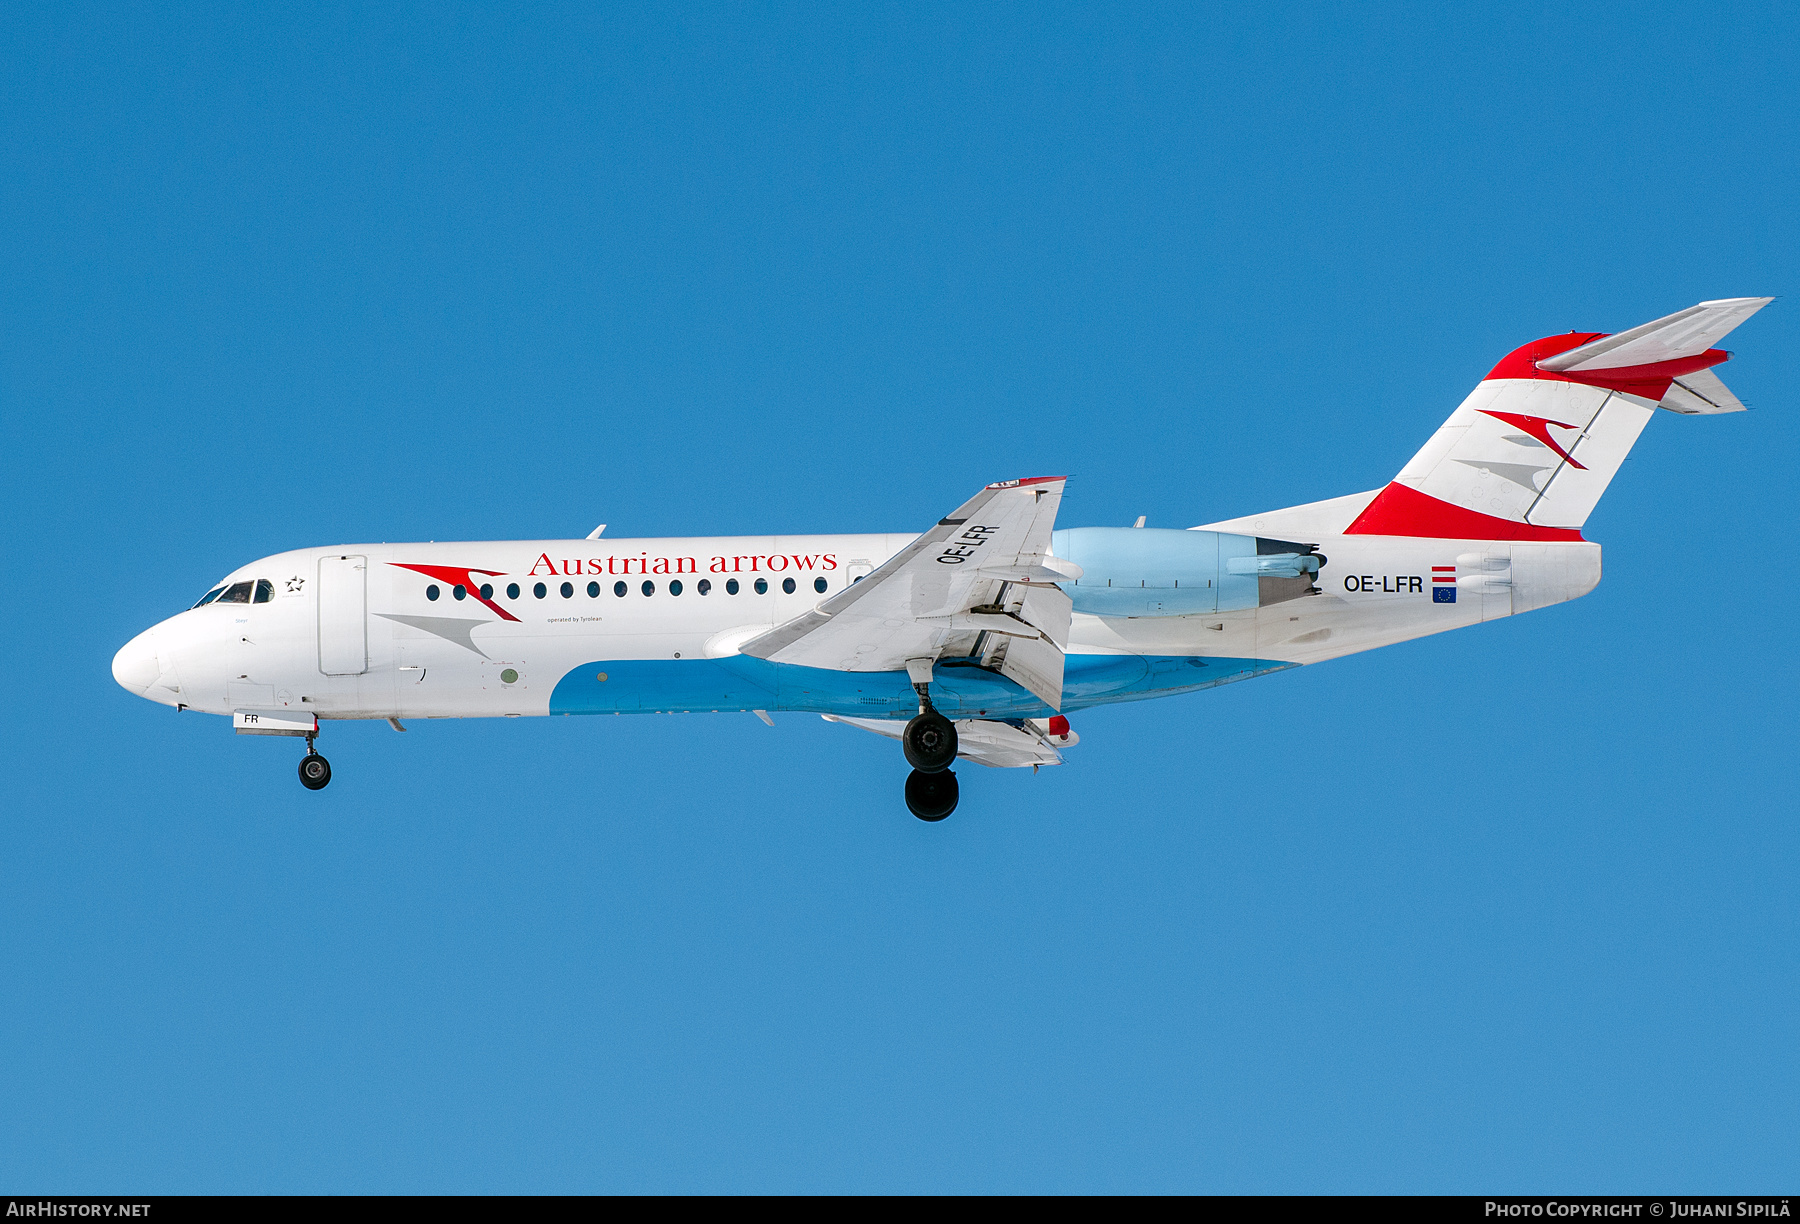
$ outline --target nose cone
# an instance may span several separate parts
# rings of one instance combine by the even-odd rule
[[[120,685],[134,694],[142,696],[159,677],[161,672],[154,645],[154,631],[147,631],[134,638],[116,653],[112,666],[113,677]]]

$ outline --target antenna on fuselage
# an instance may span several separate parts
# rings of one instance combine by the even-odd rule
[[[591,540],[599,538],[606,528],[607,524],[603,523],[592,530],[585,538]]]

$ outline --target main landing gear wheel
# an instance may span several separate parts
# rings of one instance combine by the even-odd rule
[[[956,775],[948,769],[930,773],[916,770],[909,775],[905,787],[905,797],[908,808],[915,817],[928,822],[941,821],[950,815],[958,805],[959,789]]]
[[[927,775],[946,770],[953,764],[957,754],[957,736],[953,723],[935,710],[925,709],[906,724],[901,738],[905,759],[916,770]]]
[[[301,783],[310,790],[322,790],[331,780],[331,768],[326,758],[315,752],[309,752],[302,760],[299,766],[299,775]]]

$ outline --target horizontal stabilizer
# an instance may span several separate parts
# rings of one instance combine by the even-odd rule
[[[1661,407],[1683,414],[1714,414],[1744,411],[1746,407],[1709,368],[1675,378],[1660,403]]]
[[[1769,296],[1708,301],[1620,333],[1604,337],[1536,362],[1539,369],[1554,372],[1601,370],[1636,367],[1700,355],[1772,300]]]

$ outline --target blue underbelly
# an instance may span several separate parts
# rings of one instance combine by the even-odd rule
[[[559,680],[548,705],[552,715],[645,712],[799,711],[882,718],[907,718],[917,711],[917,701],[905,672],[855,673],[779,664],[744,656],[710,660],[599,660],[576,669]],[[1111,702],[1130,701],[1208,688],[1296,665],[1280,661],[1189,656],[1069,655],[1065,665],[1063,714]],[[939,665],[931,688],[934,705],[949,717],[1044,717],[1054,712],[1021,686],[996,674],[971,666]]]

